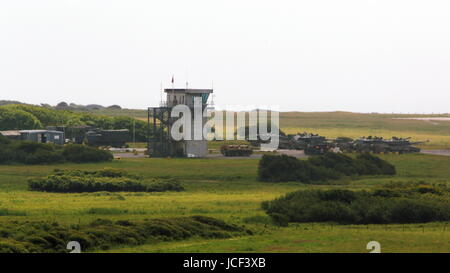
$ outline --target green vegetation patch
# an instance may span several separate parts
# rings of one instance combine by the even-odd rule
[[[157,181],[147,184],[142,183],[142,178],[138,176],[130,174],[123,170],[110,168],[106,168],[101,170],[96,171],[64,170],[55,169],[53,173],[43,178],[36,178],[28,180],[28,186],[31,191],[39,191],[65,193],[98,192],[98,191],[117,192],[150,192],[173,191],[181,191],[185,189],[178,182],[173,180],[165,181]]]
[[[432,185],[425,183],[418,183],[412,184],[392,184],[370,191],[330,190],[308,190],[292,192],[272,201],[262,203],[262,207],[275,222],[281,225],[285,225],[289,222],[336,222],[342,224],[376,224],[399,223],[420,223],[450,220],[450,190],[444,185]]]
[[[100,162],[109,161],[113,159],[112,153],[106,150],[103,150],[96,148],[84,145],[71,144],[64,146],[62,153],[64,159],[70,162],[78,163],[93,162]]]
[[[137,221],[130,221],[124,220],[114,221],[103,219],[98,219],[87,225],[79,225],[63,226],[56,222],[12,222],[0,224],[0,253],[32,253],[55,252],[69,252],[66,248],[68,242],[76,240],[80,243],[82,251],[97,250],[106,250],[113,246],[126,245],[138,245],[151,242],[181,240],[193,237],[210,238],[228,238],[241,235],[247,235],[251,232],[243,228],[213,218],[201,216],[155,219],[148,219]]]
[[[386,161],[367,153],[358,155],[354,158],[341,154],[328,152],[324,155],[311,157],[306,160],[298,160],[297,158],[284,155],[263,155],[258,167],[258,176],[260,181],[278,182],[291,181],[298,181],[303,183],[314,184],[330,180],[336,180],[344,176],[373,175],[392,175],[396,173],[395,167]]]
[[[114,158],[111,152],[88,146],[75,144],[63,146],[47,143],[48,144],[25,141],[11,141],[0,135],[0,164],[10,163],[37,164],[47,164],[69,162],[79,163],[94,162],[101,162],[110,161]]]

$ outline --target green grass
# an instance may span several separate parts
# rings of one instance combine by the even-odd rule
[[[313,224],[291,225],[287,228],[268,227],[260,234],[237,238],[208,240],[204,241],[196,240],[189,240],[178,242],[166,242],[155,244],[150,244],[133,247],[119,247],[108,252],[183,252],[187,253],[208,252],[228,253],[233,252],[295,252],[308,253],[312,252],[335,253],[366,253],[370,251],[365,248],[369,241],[378,241],[381,245],[381,251],[389,253],[395,252],[408,253],[427,252],[440,253],[448,253],[450,247],[449,234],[449,227],[441,223],[431,223],[422,225],[412,225],[342,226],[319,224]]]
[[[446,223],[435,223],[407,225],[379,225],[359,226],[321,224],[293,224],[283,228],[274,227],[260,207],[262,201],[271,200],[292,191],[319,188],[323,189],[340,188],[356,190],[373,188],[392,181],[407,182],[425,181],[431,183],[450,183],[450,157],[415,154],[403,155],[380,155],[397,167],[398,176],[368,176],[355,180],[350,180],[344,185],[303,185],[295,182],[283,183],[270,183],[258,182],[256,175],[258,159],[168,159],[126,158],[106,163],[45,165],[37,166],[13,165],[0,165],[0,222],[49,220],[67,224],[86,224],[98,218],[133,220],[152,218],[204,215],[218,218],[234,224],[243,225],[255,231],[255,235],[228,239],[209,240],[198,238],[175,242],[152,243],[134,247],[119,246],[109,251],[116,252],[367,252],[366,243],[373,240],[379,241],[383,252],[450,252],[450,226]],[[424,149],[450,149],[450,121],[428,122],[395,118],[427,117],[436,115],[367,114],[341,112],[317,113],[289,112],[280,114],[280,128],[288,134],[306,131],[320,134],[330,138],[345,136],[354,138],[371,135],[387,137],[412,137],[413,141],[431,141],[419,146]],[[142,175],[146,181],[152,178],[177,178],[187,191],[181,192],[147,193],[110,193],[106,192],[66,194],[27,191],[27,182],[29,178],[45,176],[55,168],[68,169],[97,170],[105,167],[122,168],[131,173]],[[103,109],[91,113],[114,116],[125,115],[147,121],[146,110],[117,110]],[[243,144],[243,141],[222,142],[209,142],[208,149],[217,150],[224,144]],[[146,147],[145,143],[131,143],[129,147],[140,148]]]
[[[113,249],[111,251],[180,252],[198,251],[207,252],[263,251],[278,252],[366,252],[365,245],[369,240],[379,240],[382,244],[382,249],[394,252],[441,252],[450,250],[450,226],[444,232],[442,223],[426,224],[424,233],[420,225],[406,225],[405,231],[389,226],[370,226],[369,230],[358,226],[334,226],[332,231],[329,224],[316,224],[312,229],[305,225],[292,225],[286,228],[278,228],[266,223],[260,205],[261,201],[270,200],[292,191],[311,188],[333,188],[366,189],[394,181],[408,182],[421,180],[433,183],[446,183],[450,181],[450,157],[415,154],[408,155],[382,155],[383,158],[397,166],[398,176],[368,177],[351,181],[345,186],[324,186],[304,185],[295,182],[283,183],[272,183],[258,182],[256,175],[258,159],[150,159],[146,158],[124,159],[106,163],[84,164],[68,164],[33,166],[17,165],[0,165],[0,213],[0,221],[50,220],[68,224],[87,223],[98,218],[137,220],[147,218],[200,215],[215,217],[235,224],[248,226],[256,232],[255,236],[235,238],[231,240],[217,240],[193,239],[186,241],[144,245],[131,248],[124,246]],[[27,178],[45,176],[55,168],[68,169],[96,170],[104,167],[122,168],[131,173],[142,175],[145,179],[154,178],[178,178],[186,189],[184,192],[144,193],[110,193],[106,192],[71,194],[31,192],[27,190]]]

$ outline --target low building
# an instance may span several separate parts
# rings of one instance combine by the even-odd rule
[[[76,144],[82,144],[85,142],[86,138],[86,133],[89,131],[94,129],[93,127],[85,125],[80,125],[78,126],[47,126],[46,129],[52,131],[60,131],[64,132],[66,142],[68,142]]]
[[[20,131],[19,131],[21,136],[20,139],[23,140],[36,142],[41,143],[51,143],[63,145],[64,143],[64,132],[59,131],[45,130],[22,130]]]

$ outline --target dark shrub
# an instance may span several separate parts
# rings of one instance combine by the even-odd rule
[[[96,162],[109,161],[113,159],[113,156],[111,152],[104,150],[100,150],[100,149],[84,145],[73,144],[65,146],[62,153],[64,157],[67,161],[78,163],[89,162]]]
[[[271,216],[274,222],[282,223],[291,222],[336,222],[346,224],[367,224],[371,223],[375,224],[388,223],[420,223],[436,221],[450,221],[450,204],[448,200],[450,197],[450,193],[447,191],[445,197],[442,197],[443,191],[436,190],[437,194],[429,192],[425,195],[418,192],[413,188],[406,189],[381,189],[370,192],[363,191],[335,190],[329,190],[325,191],[317,190],[306,190],[289,193],[282,197],[269,202],[263,202],[261,207]]]
[[[348,156],[341,154],[329,152],[324,155],[310,157],[307,161],[316,166],[334,170],[335,171],[348,176],[353,175],[358,173],[357,167],[354,159]]]
[[[51,144],[47,144],[34,142],[26,141],[16,141],[13,145],[16,151],[20,151],[24,152],[28,154],[32,154],[40,150],[50,151],[54,151],[55,149],[55,145]]]
[[[104,191],[111,192],[151,192],[174,191],[181,191],[185,189],[176,181],[162,181],[152,182],[147,185],[141,182],[141,177],[136,175],[128,174],[125,170],[106,168],[98,171],[64,170],[55,169],[53,173],[43,178],[29,179],[28,184],[30,190],[34,191],[57,192],[61,193],[90,192]]]
[[[360,155],[355,159],[345,155],[330,152],[323,155],[310,157],[308,160],[299,160],[296,158],[285,155],[278,156],[276,155],[263,155],[258,167],[258,176],[260,181],[278,182],[285,181],[298,181],[304,183],[323,183],[328,180],[336,180],[344,176],[367,175],[390,175],[395,174],[395,167],[387,162],[377,157],[367,154]]]
[[[16,141],[10,145],[9,150],[15,154],[10,157],[10,162],[14,161],[26,164],[38,164],[59,163],[64,161],[62,154],[62,147],[52,144],[48,144],[40,143],[25,141]]]
[[[86,192],[107,191],[112,192],[127,191],[138,192],[147,191],[147,187],[139,182],[128,178],[112,178],[90,177],[80,177],[61,175],[62,176],[54,175],[50,175],[46,177],[38,179],[29,179],[29,189],[33,191],[59,192],[62,193]]]
[[[327,191],[320,191],[319,194],[319,198],[324,201],[337,201],[341,202],[350,203],[357,199],[357,195],[353,191],[345,190],[331,190]]]
[[[289,222],[289,217],[286,215],[278,213],[274,213],[270,215],[274,224],[281,226],[288,226]]]
[[[148,185],[146,191],[151,192],[155,192],[174,191],[184,191],[184,187],[177,181],[170,180],[168,181],[159,181],[151,183]]]
[[[39,149],[35,152],[24,156],[23,163],[28,164],[43,164],[56,163],[60,163],[64,161],[64,159],[60,151],[55,151],[41,149]]]
[[[0,145],[9,144],[10,144],[11,141],[7,138],[5,137],[1,134],[0,135]]]
[[[27,164],[39,164],[60,163],[66,161],[79,163],[88,162],[94,162],[109,161],[113,159],[113,155],[108,151],[82,145],[69,145],[65,147],[53,144],[48,144],[26,141],[10,141],[3,138],[0,141],[0,163],[10,163],[15,162]],[[114,177],[115,173],[109,173],[110,177]]]
[[[307,161],[298,160],[297,158],[285,155],[278,156],[276,155],[263,155],[263,156],[259,163],[258,172],[259,180],[262,181],[276,182],[297,181],[304,183],[310,183],[316,181],[323,181],[331,179],[337,179],[341,176],[336,172],[330,169],[327,169],[321,166],[316,166],[311,164]]]
[[[278,156],[268,155],[264,155],[259,162],[258,174],[260,181],[268,181],[272,182],[281,181],[297,181],[299,178],[298,174],[296,170],[303,167],[299,161],[296,158],[284,155]]]
[[[11,147],[5,145],[1,145],[0,143],[0,163],[6,163],[15,161],[17,154]]]
[[[379,158],[368,153],[362,153],[364,154],[360,154],[356,157],[356,161],[360,164],[359,174],[364,175],[375,175],[379,174],[388,175],[395,175],[396,171],[395,166],[394,166],[386,161]]]
[[[4,222],[0,223],[0,230],[10,230],[6,238],[2,235],[0,243],[0,253],[53,252],[68,252],[65,245],[70,241],[78,241],[82,247],[82,251],[105,249],[124,244],[129,245],[135,245],[142,244],[149,241],[160,241],[179,240],[192,237],[213,238],[229,238],[233,236],[248,234],[250,232],[238,226],[228,224],[220,220],[208,217],[198,216],[187,217],[156,219],[147,219],[139,221],[129,221],[123,220],[115,222],[103,219],[98,219],[87,225],[79,226],[63,226],[51,224],[47,222]]]
[[[396,222],[401,223],[420,223],[436,221],[450,221],[450,204],[447,204],[447,206],[440,205],[435,202],[431,202],[427,200],[413,199],[405,199],[403,200],[398,200],[395,205],[392,209],[391,216]]]

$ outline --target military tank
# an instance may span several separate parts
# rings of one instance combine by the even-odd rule
[[[327,152],[336,147],[334,143],[329,141],[326,137],[316,134],[308,133],[304,132],[304,133],[291,134],[287,135],[283,133],[280,133],[279,138],[279,142],[278,149],[287,150],[304,150],[306,155],[318,155],[323,154]],[[267,139],[267,137],[263,138],[259,135],[257,140],[248,140],[253,147],[259,147],[263,143],[269,143],[261,139]]]
[[[130,138],[130,134],[128,129],[112,130],[101,130],[97,129],[86,132],[86,136],[87,144],[93,146],[108,146],[120,148],[120,147],[124,147]]]
[[[253,152],[249,145],[225,145],[221,146],[221,152],[224,156],[228,157],[247,156],[247,157],[251,155]]]
[[[306,133],[300,133],[292,136],[292,139],[296,141],[299,150],[304,150],[305,155],[319,155],[324,154],[334,148],[335,144],[329,141],[326,137],[316,134]]]
[[[397,153],[401,154],[408,153],[415,153],[420,152],[420,148],[414,147],[413,145],[420,144],[424,142],[410,142],[410,140],[406,138],[401,138],[393,137],[390,139],[385,139],[382,137],[372,136],[367,137],[363,137],[351,142],[341,142],[337,144],[341,151],[350,153],[355,152],[362,153],[366,152],[375,153]]]
[[[396,152],[400,154],[409,153],[418,153],[422,150],[421,149],[412,145],[416,145],[424,143],[425,142],[411,142],[409,139],[411,138],[402,138],[392,137],[391,139],[387,141],[389,145],[389,151],[392,152]]]

